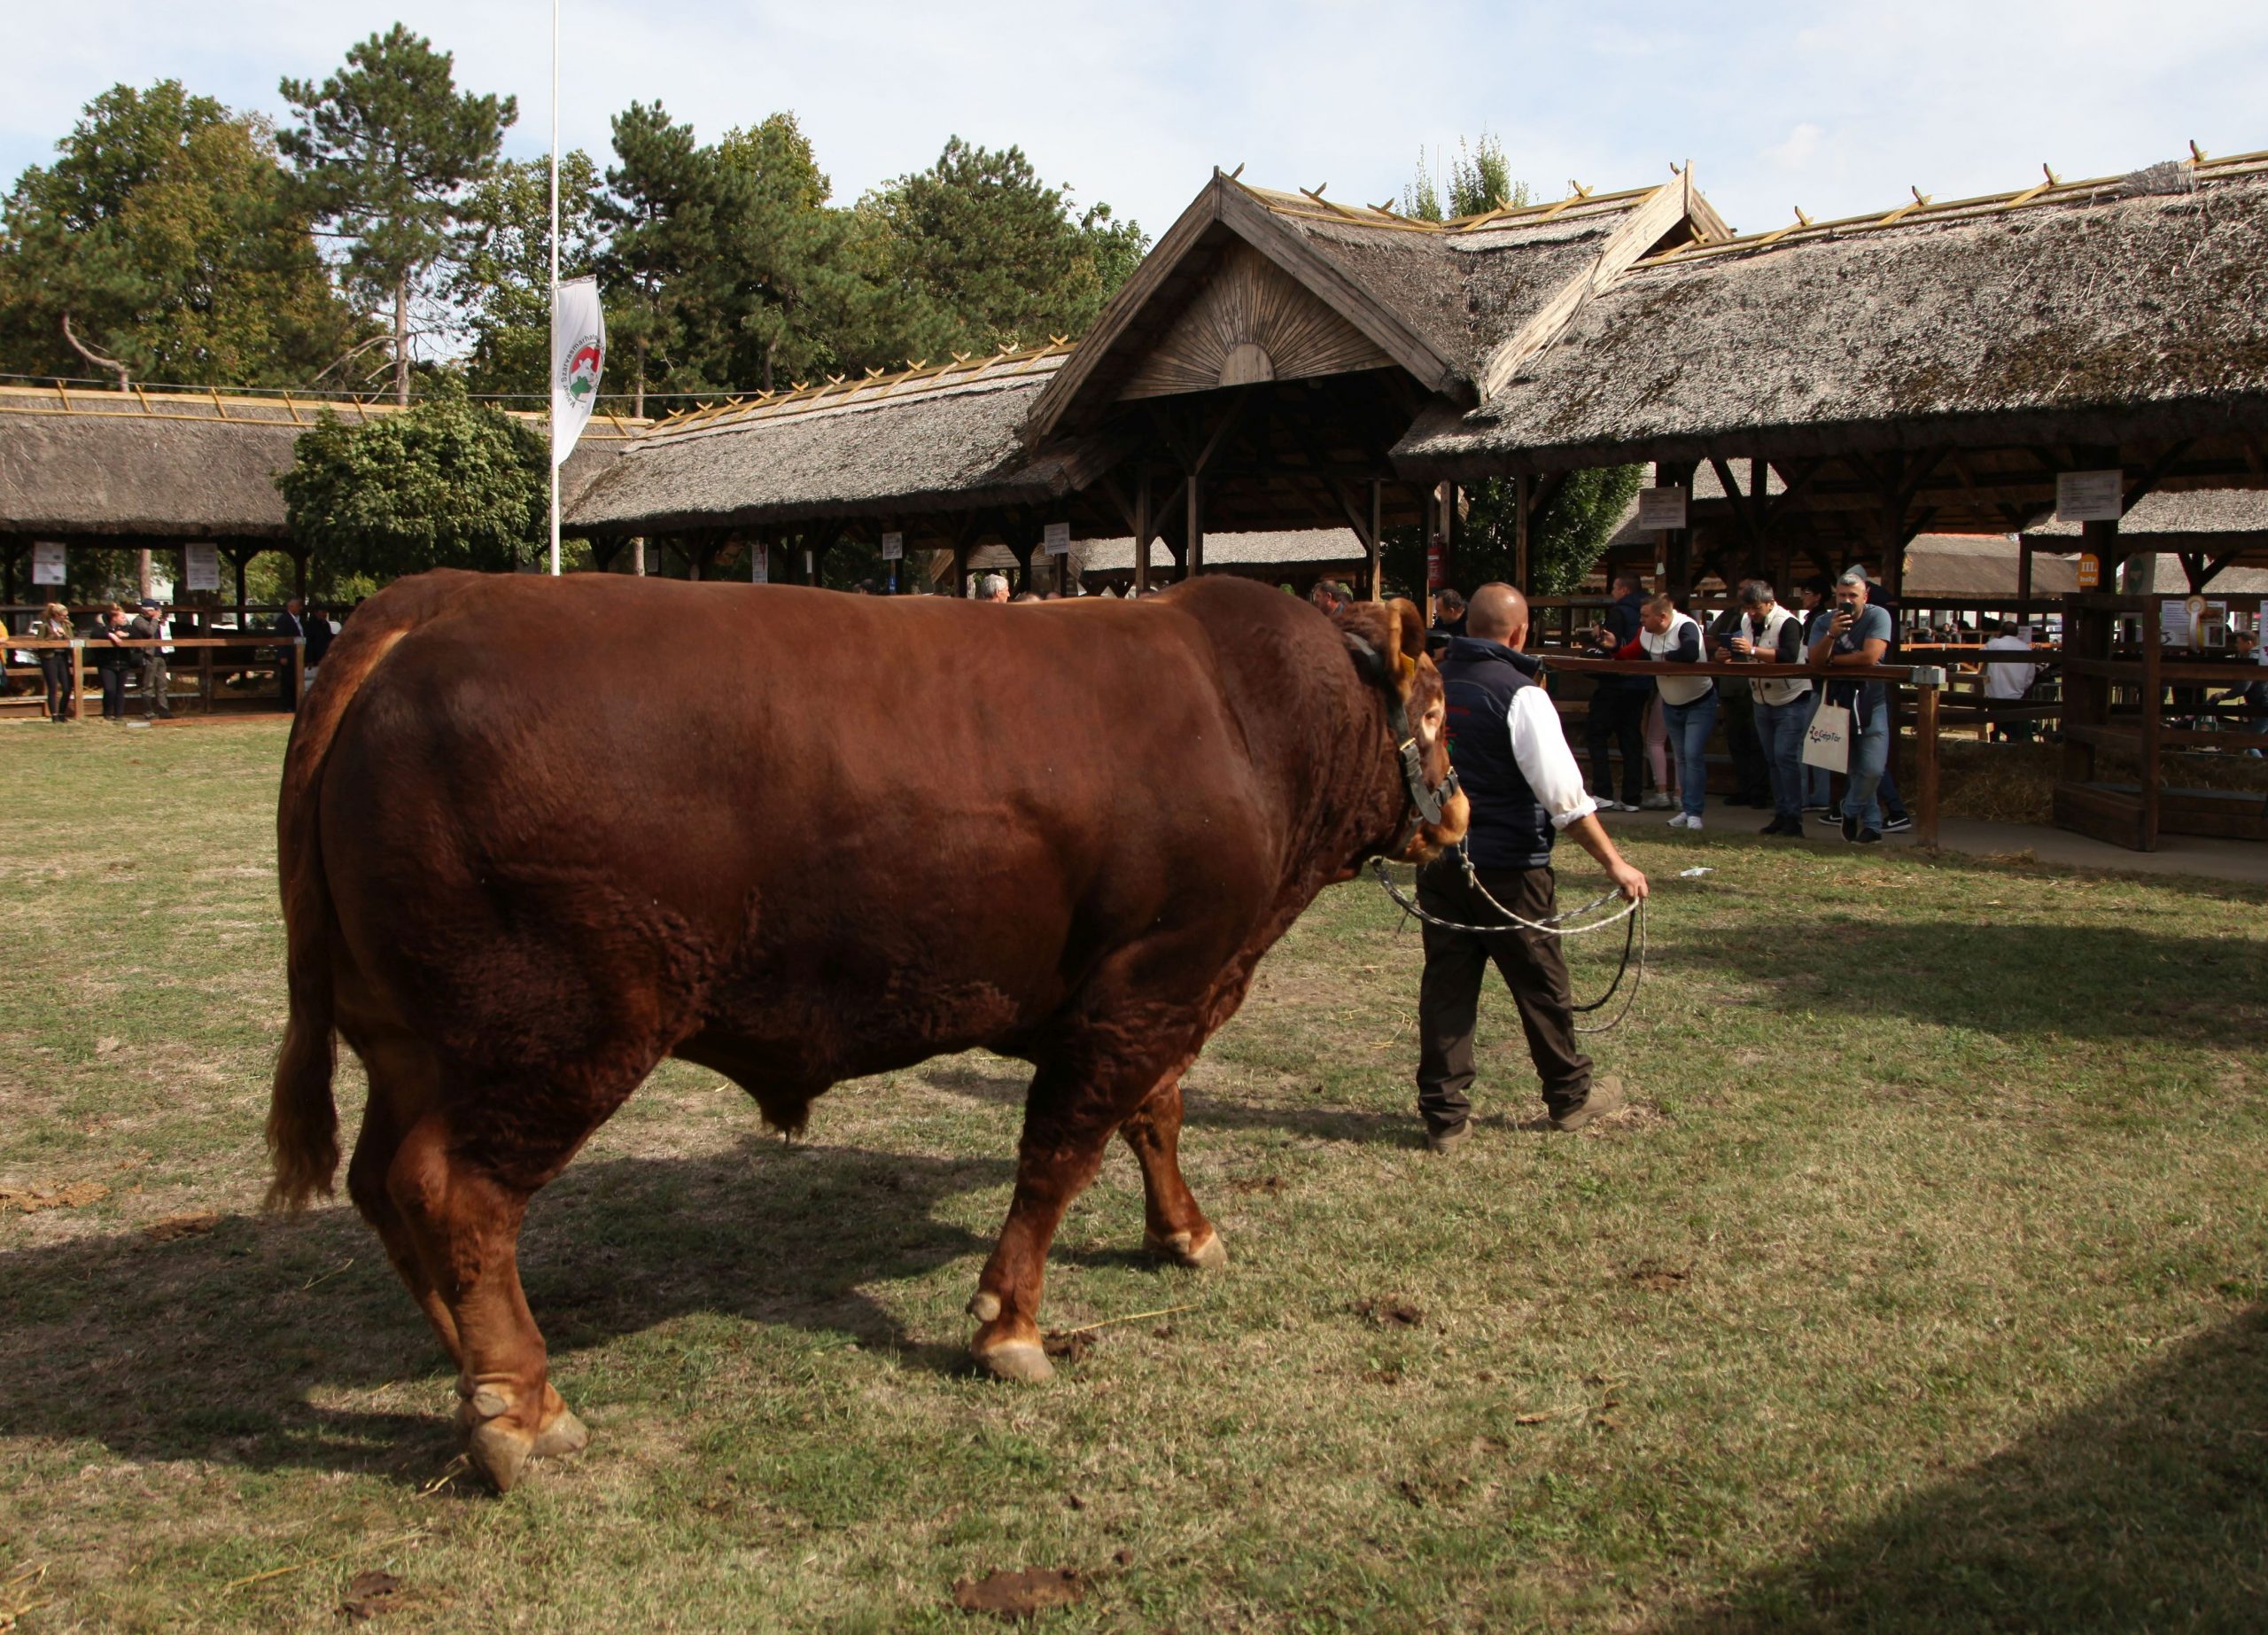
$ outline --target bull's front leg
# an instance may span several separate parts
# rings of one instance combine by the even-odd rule
[[[1177,1139],[1183,1118],[1183,1099],[1178,1070],[1161,1083],[1121,1127],[1121,1133],[1140,1163],[1145,1186],[1145,1245],[1152,1253],[1193,1269],[1217,1270],[1228,1262],[1224,1242],[1190,1191],[1177,1166]]]
[[[1088,1086],[1070,1082],[1055,1070],[1042,1067],[1029,1093],[1014,1194],[999,1239],[967,1309],[981,1324],[970,1345],[977,1362],[997,1377],[1026,1382],[1042,1382],[1052,1375],[1037,1320],[1047,1253],[1064,1211],[1093,1177],[1119,1115]]]

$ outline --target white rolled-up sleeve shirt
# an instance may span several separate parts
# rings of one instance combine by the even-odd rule
[[[1563,829],[1596,809],[1567,740],[1557,708],[1542,686],[1520,687],[1514,694],[1508,717],[1511,743],[1516,762],[1537,799],[1548,814],[1556,831]]]

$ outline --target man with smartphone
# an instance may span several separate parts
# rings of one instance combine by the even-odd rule
[[[1832,619],[1809,648],[1810,663],[1828,668],[1827,702],[1852,711],[1852,744],[1841,829],[1845,841],[1870,845],[1882,842],[1883,818],[1877,795],[1889,751],[1889,712],[1886,683],[1877,681],[1831,680],[1835,670],[1870,667],[1882,664],[1892,635],[1889,614],[1868,602],[1869,583],[1862,569],[1846,572],[1835,584]]]

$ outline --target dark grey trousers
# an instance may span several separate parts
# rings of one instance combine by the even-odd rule
[[[1480,986],[1493,962],[1516,1003],[1549,1110],[1556,1116],[1580,1105],[1588,1094],[1593,1065],[1574,1036],[1569,982],[1558,937],[1516,929],[1484,936],[1423,926],[1425,961],[1419,995],[1420,1061],[1418,1071],[1418,1108],[1430,1130],[1439,1133],[1463,1125],[1472,1114],[1467,1093],[1475,1077],[1473,1041]],[[1418,901],[1429,912],[1462,923],[1491,925],[1503,918],[1468,887],[1454,859],[1444,859],[1418,875]],[[1485,890],[1521,917],[1540,922],[1555,913],[1556,877],[1551,868],[1478,870]]]

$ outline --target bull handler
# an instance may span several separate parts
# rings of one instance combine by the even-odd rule
[[[1552,702],[1536,677],[1541,663],[1524,653],[1530,616],[1520,590],[1492,582],[1476,590],[1468,603],[1464,634],[1451,640],[1437,661],[1445,688],[1450,759],[1472,807],[1467,845],[1474,873],[1487,895],[1522,919],[1541,923],[1557,915],[1551,849],[1563,829],[1596,859],[1624,897],[1635,902],[1648,895],[1647,878],[1622,858],[1600,821]],[[1557,934],[1518,928],[1482,935],[1425,923],[1419,1010],[1418,1102],[1430,1152],[1447,1154],[1469,1133],[1477,1005],[1485,969],[1493,961],[1516,1002],[1554,1130],[1574,1131],[1623,1103],[1618,1078],[1593,1077],[1593,1063],[1576,1041],[1568,974]],[[1503,924],[1505,916],[1472,887],[1454,851],[1427,866],[1418,876],[1418,900],[1428,914],[1465,925]]]

